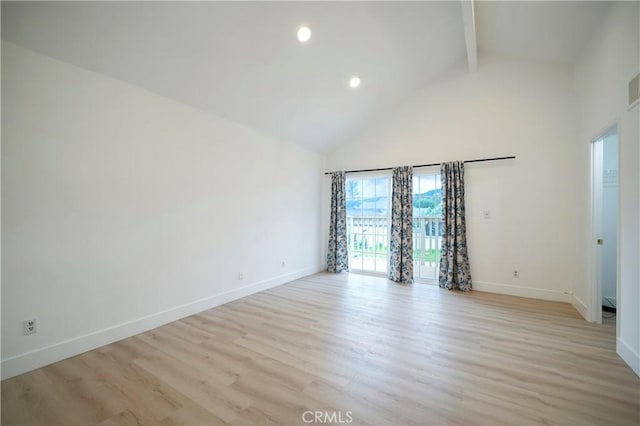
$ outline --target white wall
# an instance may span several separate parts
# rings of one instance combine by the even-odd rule
[[[602,253],[602,306],[616,307],[617,279],[617,227],[618,205],[618,163],[617,140],[617,132],[603,137],[603,172],[604,176],[602,194],[602,237],[604,241]]]
[[[138,88],[3,42],[2,47],[2,377],[7,377],[104,344],[215,305],[319,270],[321,262],[320,235],[323,157]],[[37,317],[40,329],[36,335],[22,336],[22,320]],[[238,281],[238,271],[244,272],[244,280]]]
[[[576,169],[579,185],[575,189],[575,202],[583,212],[589,212],[589,146],[591,141],[613,124],[618,124],[619,176],[619,253],[618,330],[617,353],[640,375],[640,285],[638,236],[640,227],[640,213],[639,198],[640,178],[639,143],[638,124],[640,120],[639,106],[628,110],[628,82],[640,72],[639,39],[640,4],[636,2],[613,3],[609,15],[600,24],[592,39],[585,49],[575,69],[575,83],[578,117],[578,135],[574,161],[581,166]],[[575,236],[580,250],[580,263],[585,266],[579,273],[575,293],[586,298],[590,294],[589,269],[590,226],[588,214],[582,214],[576,218],[581,228]],[[590,297],[590,304],[599,302]]]
[[[470,258],[474,289],[568,302],[576,273],[582,265],[576,262],[574,252],[579,250],[571,236],[576,230],[572,220],[577,213],[570,197],[576,182],[572,155],[574,132],[572,77],[569,69],[540,66],[529,63],[500,60],[482,55],[478,71],[470,75],[464,65],[438,83],[428,87],[352,141],[329,155],[328,168],[332,170],[396,166],[513,155],[517,156],[516,160],[470,164],[466,168],[467,220]],[[483,219],[482,210],[490,210],[491,219]],[[512,278],[514,268],[519,270],[521,278]]]

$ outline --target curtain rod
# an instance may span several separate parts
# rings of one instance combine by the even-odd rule
[[[505,157],[500,157],[480,159],[470,160],[466,160],[462,162],[469,163],[490,161],[494,161],[512,159],[516,159],[516,156],[507,156]],[[387,167],[385,168],[366,169],[356,170],[350,170],[344,172],[346,173],[372,172],[381,171],[392,170],[392,167]],[[436,166],[441,165],[441,163],[431,163],[433,164],[414,165],[413,168],[418,168]],[[327,175],[331,174],[331,172],[326,172],[323,174]]]

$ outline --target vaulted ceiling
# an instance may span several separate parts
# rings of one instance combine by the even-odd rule
[[[426,86],[455,67],[465,64],[476,52],[562,65],[571,66],[608,6],[605,2],[476,2],[409,2],[6,2],[2,1],[2,38],[21,46],[81,67],[113,77],[192,106],[319,152],[328,152],[392,109],[413,92]],[[311,40],[303,45],[295,38],[299,25],[308,25],[312,30]],[[348,81],[352,75],[360,75],[363,84],[356,89],[349,88]]]

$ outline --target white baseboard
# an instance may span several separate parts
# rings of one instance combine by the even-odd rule
[[[100,347],[132,336],[203,311],[229,302],[321,271],[322,266],[315,266],[295,271],[250,284],[185,304],[131,321],[103,329],[5,359],[1,363],[1,376],[3,380]]]
[[[635,373],[636,375],[640,376],[640,358],[639,354],[634,351],[624,340],[618,338],[616,342],[616,352],[629,366]]]
[[[580,314],[585,320],[589,321],[588,316],[588,309],[586,303],[584,302],[579,298],[575,295],[572,295],[571,300],[572,298],[571,302],[574,307]]]
[[[517,286],[506,284],[478,281],[473,281],[473,290],[485,292],[495,293],[515,296],[539,299],[552,301],[556,301],[570,303],[570,295],[561,291]]]

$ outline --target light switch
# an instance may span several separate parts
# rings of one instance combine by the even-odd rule
[[[483,215],[484,219],[490,219],[491,217],[490,210],[483,210]]]

